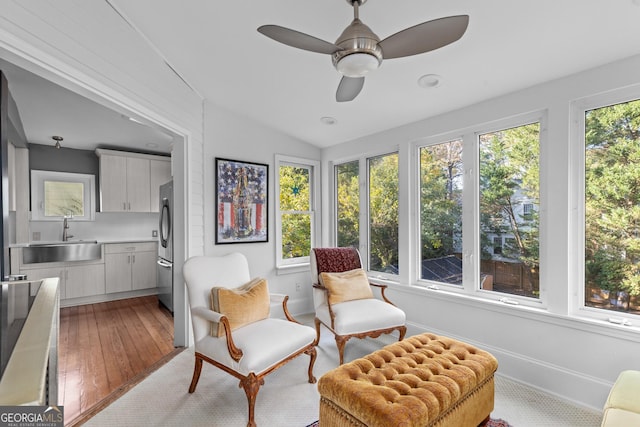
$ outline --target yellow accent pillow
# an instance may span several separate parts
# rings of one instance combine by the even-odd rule
[[[267,280],[263,278],[256,278],[238,288],[232,289],[221,287],[213,287],[211,290],[211,305],[213,310],[226,316],[228,320],[232,331],[246,325],[269,317],[270,307],[270,298],[268,288]],[[217,337],[225,336],[223,323],[212,322],[211,335]]]
[[[329,304],[335,304],[352,300],[373,298],[373,293],[371,289],[367,275],[363,269],[360,268],[344,272],[336,273],[323,272],[319,274],[320,284],[329,289]]]

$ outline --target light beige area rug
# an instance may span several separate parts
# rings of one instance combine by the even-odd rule
[[[247,402],[244,392],[237,379],[212,366],[205,363],[196,391],[192,395],[187,392],[192,376],[194,360],[193,348],[185,350],[88,421],[85,425],[98,427],[159,426],[184,427],[199,426],[244,427],[247,423]],[[255,419],[259,427],[304,427],[318,420],[319,396],[315,384],[307,383],[308,356],[302,355],[266,377],[257,397]],[[596,411],[580,408],[541,392],[501,377],[496,376],[495,408],[491,418],[502,418],[514,427],[540,426],[577,427],[600,426],[600,414]],[[338,366],[338,354],[332,335],[323,328],[314,371],[316,378]],[[395,341],[394,337],[384,336],[377,339],[352,339],[346,345],[345,360],[349,361],[367,354]]]
[[[84,424],[97,427],[114,426],[199,426],[242,427],[247,425],[248,409],[246,396],[237,379],[205,362],[198,385],[193,395],[188,393],[194,365],[194,348],[188,348]],[[318,419],[319,395],[315,384],[308,383],[307,371],[310,357],[302,355],[266,377],[265,383],[258,392],[255,410],[255,419],[258,426],[290,427],[305,427]],[[332,335],[323,328],[313,375],[319,378],[324,373],[338,366],[338,353]],[[395,341],[393,337],[382,337],[376,340],[367,339],[363,340],[353,339],[346,344],[345,360],[349,361],[375,351],[384,345]]]

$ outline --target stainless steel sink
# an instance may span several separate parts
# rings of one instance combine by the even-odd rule
[[[56,242],[31,244],[22,250],[24,264],[52,262],[65,262],[95,260],[101,258],[102,250],[102,245],[94,241],[88,241],[84,240],[80,241]]]

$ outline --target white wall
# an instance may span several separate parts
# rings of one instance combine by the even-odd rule
[[[397,146],[401,156],[400,201],[405,208],[415,202],[407,189],[410,178],[410,153],[415,141],[429,137],[535,111],[546,111],[548,119],[548,145],[541,149],[542,176],[541,181],[541,205],[543,209],[541,227],[541,285],[548,293],[548,311],[523,307],[506,306],[498,302],[474,299],[416,287],[407,282],[391,286],[389,297],[407,312],[410,334],[428,330],[474,343],[498,356],[500,373],[593,408],[601,409],[613,381],[622,369],[640,369],[640,327],[627,328],[596,321],[582,320],[570,315],[580,284],[571,268],[573,235],[570,231],[574,218],[570,184],[570,114],[572,101],[594,94],[639,84],[640,55],[619,62],[524,90],[462,109],[323,150],[324,192],[323,226],[325,242],[330,243],[331,230],[328,185],[331,160],[351,158],[362,153],[385,151]],[[408,222],[411,214],[401,210],[401,218],[400,255],[405,257],[404,266],[408,265],[406,259],[411,254]]]
[[[125,241],[145,240],[158,239],[151,236],[154,230],[158,231],[159,213],[106,213],[96,212],[95,221],[76,221],[71,218],[68,222],[69,227],[68,233],[73,236],[72,240],[97,240],[103,242],[120,240]],[[40,233],[40,242],[57,241],[62,240],[63,226],[63,221],[30,221],[29,228],[32,236],[34,232]]]
[[[275,204],[278,200],[275,190],[275,155],[280,154],[320,161],[320,149],[307,143],[269,128],[223,109],[207,103],[205,109],[204,187],[205,201],[205,253],[209,255],[220,255],[235,251],[243,253],[248,259],[252,276],[261,276],[268,279],[270,290],[279,293],[284,293],[290,295],[289,308],[295,314],[312,312],[310,272],[306,269],[302,272],[286,273],[276,272],[275,225]],[[268,243],[215,244],[215,157],[265,164],[269,165],[268,200]],[[296,283],[302,284],[302,290],[296,291]]]

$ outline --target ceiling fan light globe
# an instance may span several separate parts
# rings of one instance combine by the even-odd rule
[[[371,71],[377,70],[382,62],[375,56],[367,53],[354,53],[341,58],[336,64],[336,69],[345,76],[350,77],[363,77]]]

